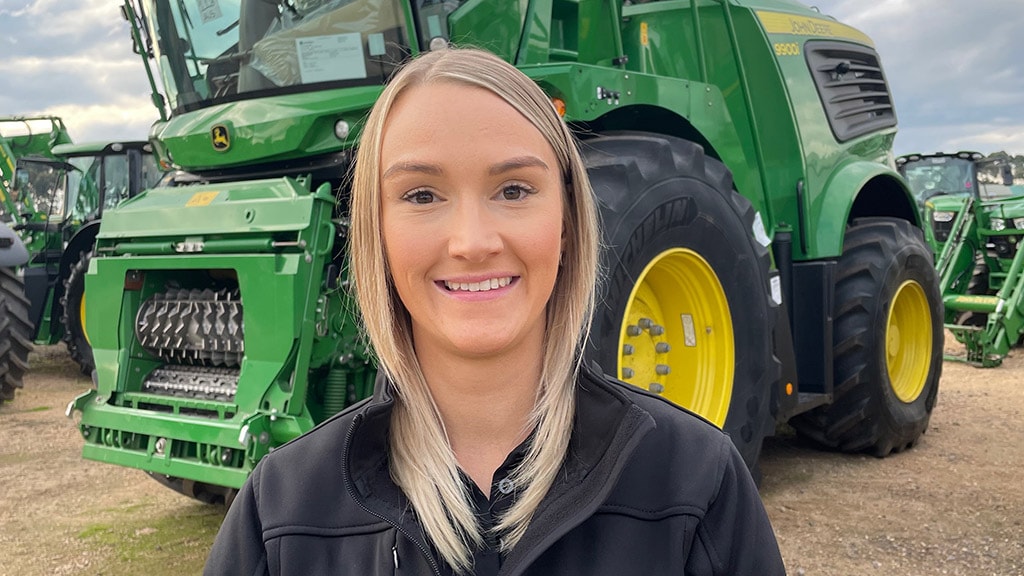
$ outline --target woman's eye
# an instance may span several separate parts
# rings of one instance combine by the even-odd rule
[[[528,187],[521,184],[511,184],[504,187],[501,192],[502,198],[506,200],[514,201],[523,200],[534,191]]]
[[[431,192],[427,190],[416,190],[406,194],[402,199],[415,204],[428,204],[433,202],[436,200],[436,196]]]

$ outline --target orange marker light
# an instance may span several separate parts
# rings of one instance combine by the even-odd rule
[[[560,98],[553,98],[552,102],[556,110],[560,117],[564,117],[566,113],[566,105],[564,101]]]
[[[788,396],[793,394],[793,387],[792,383],[787,383],[786,386],[786,395]]]

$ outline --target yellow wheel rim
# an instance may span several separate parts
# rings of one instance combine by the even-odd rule
[[[902,402],[910,403],[916,400],[923,390],[928,376],[932,354],[932,323],[928,301],[923,288],[916,281],[908,280],[899,287],[892,302],[888,316],[885,338],[886,365],[890,383],[896,395]]]
[[[91,346],[91,341],[88,335],[86,328],[86,299],[84,289],[80,301],[79,313],[80,317],[80,324],[82,331],[84,337],[87,343]]]
[[[627,302],[619,337],[619,378],[657,393],[723,427],[731,400],[735,365],[734,334],[727,298],[714,270],[701,256],[689,249],[675,248],[663,252],[653,259],[640,274]]]

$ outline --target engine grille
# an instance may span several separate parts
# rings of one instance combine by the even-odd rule
[[[892,98],[877,54],[872,48],[841,42],[815,41],[806,43],[805,52],[808,65],[834,136],[840,143],[877,130],[897,125],[897,120]]]

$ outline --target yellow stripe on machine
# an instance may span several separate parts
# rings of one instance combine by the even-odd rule
[[[13,174],[15,170],[15,164],[10,156],[6,152],[1,146],[0,148],[0,155],[9,167],[9,171]]]
[[[757,11],[757,15],[765,30],[769,34],[783,34],[799,36],[849,40],[874,47],[873,41],[865,34],[854,28],[829,19],[766,11]]]

